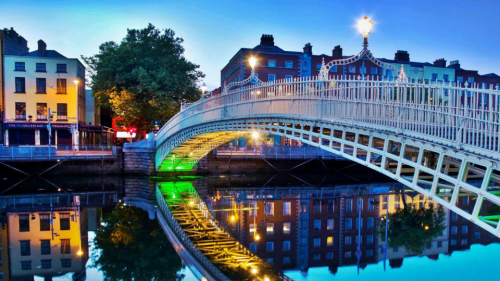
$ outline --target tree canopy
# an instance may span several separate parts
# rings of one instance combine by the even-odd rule
[[[136,127],[139,132],[143,130],[150,131],[158,120],[160,126],[178,112],[182,100],[191,101],[197,100],[201,93],[195,83],[204,76],[199,70],[199,66],[188,61],[184,56],[183,39],[175,36],[175,32],[170,29],[160,30],[149,24],[145,29],[127,29],[127,36],[118,44],[112,41],[101,44],[99,48],[99,53],[89,57],[81,57],[89,67],[90,78],[90,86],[94,93],[97,105],[110,106],[115,116],[123,117],[124,125]]]
[[[96,237],[93,242],[95,247],[99,250],[92,258],[94,262],[92,265],[102,271],[106,279],[112,281],[118,280],[129,281],[146,281],[181,280],[184,276],[178,273],[182,266],[180,257],[176,253],[159,224],[156,220],[150,220],[146,211],[136,207],[126,206],[119,204],[112,212],[106,216],[105,223],[100,225],[96,232]]]

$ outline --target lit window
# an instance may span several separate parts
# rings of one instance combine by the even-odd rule
[[[283,234],[289,234],[291,231],[291,223],[289,222],[284,222],[283,225]]]
[[[274,216],[274,202],[266,202],[265,213],[266,216]]]
[[[334,230],[334,219],[327,219],[327,230],[331,231]]]
[[[327,246],[333,246],[333,237],[332,236],[328,236],[327,239]]]
[[[284,202],[283,207],[283,215],[286,216],[290,216],[291,214],[291,202]]]
[[[266,233],[269,234],[274,234],[274,223],[267,223],[266,226]]]
[[[250,217],[254,217],[255,216],[256,202],[251,202],[249,208],[250,206]]]
[[[255,232],[256,228],[255,230],[255,224],[251,223],[249,227],[249,232],[251,233]]]

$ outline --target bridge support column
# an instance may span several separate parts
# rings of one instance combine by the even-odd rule
[[[153,133],[149,133],[148,138],[134,143],[126,143],[123,150],[124,156],[124,174],[130,174],[149,175],[151,176],[155,174],[155,142]]]

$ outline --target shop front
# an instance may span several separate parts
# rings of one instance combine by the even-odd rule
[[[22,123],[5,123],[5,145],[8,146],[12,145],[16,146],[21,145],[49,145],[49,138],[48,123],[36,123],[24,122]],[[72,141],[70,129],[70,124],[51,123],[51,145],[57,145],[72,144]]]

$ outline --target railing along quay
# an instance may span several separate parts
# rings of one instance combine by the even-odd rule
[[[53,145],[49,147],[45,145],[41,146],[20,146],[14,145],[6,146],[0,145],[0,161],[8,162],[27,161],[44,161],[67,160],[96,160],[115,159],[117,154],[116,146],[98,145],[80,145],[76,146],[70,145]]]

